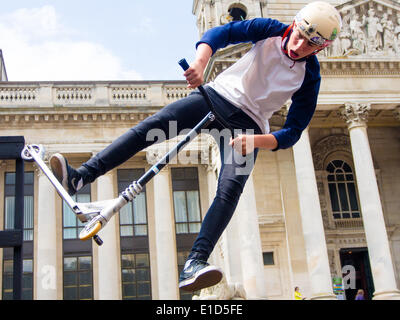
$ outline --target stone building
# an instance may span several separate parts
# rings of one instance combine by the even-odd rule
[[[298,285],[303,295],[312,299],[354,298],[356,289],[363,288],[370,299],[395,299],[400,297],[400,199],[400,141],[397,135],[400,131],[400,2],[391,0],[330,1],[343,16],[343,29],[335,46],[319,54],[322,80],[316,115],[294,148],[273,152],[262,149],[234,216],[212,254],[211,262],[224,268],[225,277],[221,284],[196,294],[195,298],[293,299],[293,288]],[[139,197],[116,215],[100,233],[105,243],[100,247],[90,241],[82,242],[76,238],[81,227],[44,175],[31,163],[25,163],[24,295],[28,299],[192,299],[192,294],[179,293],[178,276],[205,213],[213,198],[220,164],[217,148],[210,135],[201,135],[151,181]],[[45,159],[54,152],[64,153],[72,165],[78,165],[98,152],[131,127],[167,104],[188,95],[184,81],[10,82],[0,83],[0,136],[24,135],[27,143],[43,144],[46,149]],[[200,35],[210,28],[233,20],[270,17],[289,24],[306,1],[193,0],[193,10]],[[153,145],[78,193],[76,199],[83,202],[113,198],[148,169],[177,141],[179,137],[165,143]],[[13,219],[13,185],[15,181],[13,161],[1,160],[0,166],[0,215],[0,230],[11,228]],[[210,81],[249,50],[251,44],[238,44],[218,51],[206,69],[206,80]],[[0,249],[1,298],[6,299],[11,295],[12,250]],[[271,130],[279,129],[283,124],[290,104],[289,100],[271,119]]]

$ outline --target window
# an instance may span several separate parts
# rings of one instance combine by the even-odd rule
[[[186,250],[184,251],[178,251],[177,254],[178,274],[178,278],[182,271],[189,255],[190,251]],[[195,292],[189,292],[181,290],[180,291],[180,300],[192,300],[193,295],[198,295],[200,294],[200,290]]]
[[[120,224],[120,233],[122,237],[129,236],[147,236],[147,221],[146,198],[146,192],[144,187],[142,192],[131,202],[126,205],[121,209],[119,214]],[[144,173],[144,169],[124,169],[122,170],[118,170],[117,174],[118,178],[118,192],[120,193],[126,189],[131,183],[139,178]]]
[[[201,223],[198,180],[198,175],[197,168],[193,167],[188,168],[173,168],[171,171],[172,177],[173,197],[175,218],[176,234],[198,233],[200,229]]]
[[[152,298],[151,293],[151,278],[149,249],[147,216],[146,191],[144,187],[142,192],[131,202],[124,206],[119,212],[121,259],[122,299],[127,300],[139,299],[144,300],[148,300]],[[118,187],[119,194],[126,189],[132,182],[139,179],[144,173],[145,169],[121,169],[117,171]]]
[[[33,259],[23,259],[23,266],[22,289],[22,300],[33,300]],[[3,261],[3,297],[2,295],[3,300],[13,300],[13,259],[8,259]]]
[[[80,231],[83,229],[84,225],[77,217],[64,200],[63,203],[63,239],[78,239]],[[91,202],[90,191],[90,185],[86,185],[76,194],[71,197],[77,202]]]
[[[247,17],[246,10],[245,12],[244,8],[240,8],[238,5],[234,5],[228,10],[229,14],[232,18],[232,21],[241,21],[246,20],[246,15]]]
[[[22,290],[22,299],[27,300],[33,300],[33,244],[34,212],[34,172],[24,172],[24,221],[23,238],[24,242],[23,253],[23,267]],[[4,229],[9,230],[14,229],[15,209],[15,172],[7,172],[5,175],[4,198]],[[4,300],[13,299],[13,248],[3,248],[3,275],[2,296]]]
[[[93,299],[93,292],[92,265],[92,256],[82,256],[76,257],[64,257],[64,270],[63,274],[64,292],[64,300],[89,300]]]
[[[134,236],[147,236],[147,221],[146,198],[146,188],[143,188],[142,192],[136,196],[136,198],[121,209],[119,213],[119,221],[120,227],[121,237]],[[144,169],[125,169],[121,170],[118,170],[118,192],[120,193],[126,189],[132,182],[140,178],[140,176],[144,173]]]
[[[361,213],[359,207],[358,195],[357,192],[353,172],[350,166],[344,160],[333,160],[328,165],[326,169],[328,173],[328,177],[327,177],[333,215],[333,219],[338,219],[361,218]]]
[[[24,241],[33,241],[33,230],[34,204],[33,191],[34,177],[33,172],[25,172],[24,177],[24,233],[23,237]],[[5,173],[5,218],[4,224],[5,226],[5,230],[14,229],[15,201],[15,173]]]
[[[79,240],[79,232],[83,229],[84,225],[76,216],[66,203],[63,200],[63,288],[63,300],[89,300],[93,299],[93,285],[92,246],[92,241],[83,241]],[[86,185],[73,196],[73,199],[78,202],[91,202],[90,185]]]
[[[195,240],[201,227],[201,217],[199,193],[198,171],[197,167],[188,167],[186,168],[172,168],[171,171],[175,220],[177,253],[178,277],[182,270]],[[186,292],[180,289],[180,300],[190,300],[194,294],[199,294],[199,292]]]
[[[274,253],[272,252],[263,252],[263,261],[264,265],[274,265]]]
[[[137,299],[144,300],[151,300],[151,281],[150,272],[149,253],[132,253],[130,254],[124,254],[121,256],[122,278],[122,298],[125,300]]]

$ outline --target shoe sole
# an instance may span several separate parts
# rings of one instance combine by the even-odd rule
[[[184,280],[179,283],[179,288],[185,291],[197,291],[209,287],[213,286],[220,282],[223,276],[223,274],[221,270],[213,266],[209,266],[204,268],[197,273],[196,273],[194,277]]]
[[[57,153],[53,155],[50,159],[50,166],[52,171],[54,175],[61,184],[66,191],[69,192],[67,177],[67,165],[65,160],[63,156],[62,155]]]

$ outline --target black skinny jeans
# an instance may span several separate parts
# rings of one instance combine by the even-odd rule
[[[129,130],[110,145],[86,162],[77,170],[82,174],[85,184],[92,182],[99,176],[123,163],[143,149],[156,142],[152,139],[148,139],[147,133],[153,129],[161,129],[167,139],[172,138],[183,129],[191,129],[205,117],[210,110],[201,93],[196,90],[187,97],[170,104]],[[232,147],[228,145],[230,136],[227,129],[223,128],[218,121],[213,121],[208,128],[219,146],[221,157],[221,166],[216,195],[204,219],[198,236],[192,248],[189,258],[195,258],[207,261],[219,238],[229,222],[235,210],[245,184],[254,165],[258,150],[244,157],[238,154]],[[258,134],[262,133],[257,124],[246,114],[223,98],[211,88],[205,87],[216,110],[238,133]],[[177,130],[170,130],[170,121],[176,122]],[[229,134],[222,135],[218,133],[222,131]],[[158,139],[157,143],[162,142]]]

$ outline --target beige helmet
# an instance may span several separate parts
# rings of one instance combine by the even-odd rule
[[[300,10],[295,17],[294,22],[299,29],[302,35],[306,37],[311,42],[317,45],[326,47],[330,45],[340,32],[342,23],[341,22],[341,18],[339,13],[333,6],[326,2],[318,1],[310,3]]]

